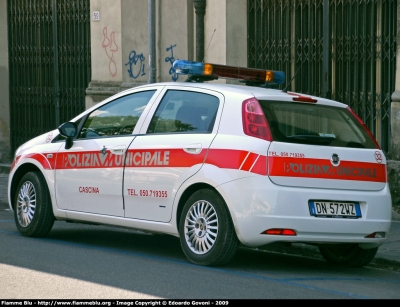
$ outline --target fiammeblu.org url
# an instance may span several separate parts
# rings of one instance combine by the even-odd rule
[[[111,306],[111,302],[103,301],[55,301],[39,301],[38,300],[37,305],[46,306]]]

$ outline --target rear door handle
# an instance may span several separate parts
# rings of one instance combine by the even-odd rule
[[[199,154],[202,150],[202,144],[198,143],[194,144],[192,144],[188,145],[183,148],[184,151],[190,154]]]

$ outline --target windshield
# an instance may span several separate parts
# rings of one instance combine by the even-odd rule
[[[365,130],[349,111],[345,108],[332,107],[331,106],[288,102],[259,100],[260,104],[269,124],[274,141],[278,141],[292,143],[355,148],[370,148],[375,149],[376,147],[373,141]]]

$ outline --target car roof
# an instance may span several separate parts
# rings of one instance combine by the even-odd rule
[[[132,92],[140,91],[142,89],[160,87],[168,86],[173,87],[182,87],[204,89],[213,90],[219,92],[225,96],[231,94],[239,94],[251,97],[255,97],[259,100],[273,100],[293,102],[293,97],[298,96],[303,96],[317,100],[317,102],[312,104],[328,105],[337,107],[346,108],[348,105],[332,100],[310,95],[292,92],[283,92],[282,90],[252,86],[211,82],[202,83],[198,82],[162,82],[158,83],[151,83],[129,88],[114,95],[108,98],[88,109],[71,120],[75,120],[83,115],[91,112],[101,106],[116,98],[121,97]]]
[[[301,96],[317,100],[316,104],[320,104],[334,106],[343,108],[347,107],[347,105],[333,100],[315,96],[311,95],[294,92],[284,92],[278,89],[265,88],[254,86],[250,86],[233,84],[229,84],[213,82],[204,83],[190,82],[163,82],[161,83],[157,83],[142,85],[144,86],[135,87],[135,89],[141,88],[145,88],[151,86],[175,86],[195,88],[206,89],[217,91],[223,94],[234,93],[247,95],[251,95],[255,97],[259,100],[272,100],[293,101],[293,97],[297,96]]]

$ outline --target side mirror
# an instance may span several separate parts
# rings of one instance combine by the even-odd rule
[[[58,129],[61,135],[65,137],[66,137],[65,149],[70,149],[73,145],[73,138],[76,136],[77,132],[77,127],[75,123],[71,122],[66,122],[59,126]]]

